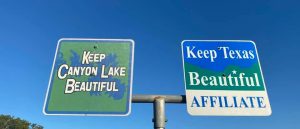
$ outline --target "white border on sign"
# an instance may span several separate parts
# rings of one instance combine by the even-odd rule
[[[134,58],[134,52],[135,44],[134,40],[130,39],[102,39],[84,38],[61,38],[60,40],[59,38],[56,48],[56,50],[53,63],[48,85],[46,96],[44,101],[43,112],[44,115],[48,115],[55,116],[53,115],[66,116],[127,116],[131,113],[132,93],[133,74]],[[124,41],[131,42],[132,44],[131,62],[131,74],[129,88],[130,86],[129,97],[129,103],[128,108],[129,108],[127,113],[125,114],[52,114],[46,113],[46,106],[49,92],[50,88],[51,80],[53,73],[54,68],[56,60],[58,49],[62,40],[79,40],[96,41]]]
[[[187,93],[186,86],[185,68],[184,63],[184,59],[183,46],[184,42],[189,41],[197,41],[214,42],[229,42],[227,41],[232,42],[250,42],[254,45],[257,57],[258,63],[259,61],[259,66],[263,82],[266,95],[268,97],[268,101],[270,101],[266,86],[265,84],[263,72],[261,68],[261,66],[259,56],[255,42],[251,40],[183,40],[181,43],[182,55],[182,59],[184,75],[184,81],[185,89],[185,93]],[[270,116],[272,114],[272,110],[270,105],[270,110],[269,114],[265,115],[251,115],[254,116]],[[203,116],[229,116],[227,115],[200,115]],[[189,113],[187,105],[186,104],[187,109],[186,109],[189,115],[194,116],[201,116],[199,115],[194,115]],[[242,115],[234,114],[236,115],[231,115],[234,116],[245,116],[247,115]],[[270,102],[269,103],[271,106]]]

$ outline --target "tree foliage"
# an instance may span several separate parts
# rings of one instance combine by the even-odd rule
[[[8,115],[0,115],[0,129],[43,129],[43,126],[37,124],[31,123],[25,120]]]

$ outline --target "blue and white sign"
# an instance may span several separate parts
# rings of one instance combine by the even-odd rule
[[[255,43],[252,41],[228,40],[184,40],[182,43],[182,51],[184,71],[187,105],[188,113],[192,115],[210,115],[217,116],[215,115],[226,116],[266,116],[271,114],[271,109],[262,72],[261,69],[256,47]]]

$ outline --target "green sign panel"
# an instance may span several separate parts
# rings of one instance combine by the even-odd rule
[[[130,113],[131,103],[131,98],[133,66],[134,44],[134,40],[124,39],[62,39],[58,41],[55,57],[51,74],[43,111],[47,115],[84,115],[115,116],[127,115]]]

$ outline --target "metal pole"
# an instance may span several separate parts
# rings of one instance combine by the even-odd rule
[[[165,124],[166,120],[165,113],[165,101],[163,97],[157,97],[157,99],[156,97],[153,105],[154,117],[153,121],[154,123],[154,129],[165,129]]]
[[[132,100],[133,103],[153,103],[153,110],[154,116],[153,120],[154,124],[154,129],[165,129],[165,124],[167,121],[165,114],[165,103],[172,103],[185,104],[186,102],[186,96],[184,95],[133,95]]]
[[[164,98],[165,99],[165,103],[182,103],[182,104],[186,103],[186,96],[184,95],[133,95],[132,100],[133,103],[154,103],[155,98],[160,97]]]

